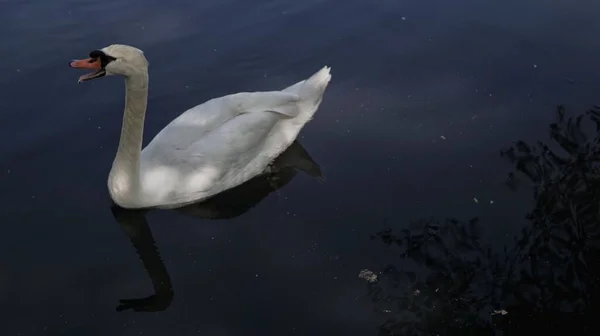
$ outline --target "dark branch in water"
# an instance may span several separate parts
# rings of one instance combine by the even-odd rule
[[[595,107],[583,114],[567,118],[565,109],[561,105],[556,110],[557,120],[549,126],[550,144],[540,141],[533,145],[520,140],[500,154],[514,166],[517,173],[509,173],[508,185],[514,188],[516,175],[523,174],[533,185],[534,208],[526,215],[530,224],[515,238],[513,246],[499,253],[480,243],[479,219],[475,218],[465,222],[453,219],[443,221],[421,220],[398,232],[388,229],[374,236],[385,244],[398,246],[403,268],[390,265],[383,269],[377,282],[369,283],[369,294],[378,310],[386,314],[389,319],[380,327],[380,335],[468,335],[517,334],[529,327],[537,333],[568,331],[574,334],[585,334],[590,331],[587,321],[592,318],[599,305],[600,253],[600,170],[600,107]]]

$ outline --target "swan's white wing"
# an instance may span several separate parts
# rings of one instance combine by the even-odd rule
[[[246,92],[229,95],[224,97],[224,99],[228,105],[233,106],[233,109],[239,113],[243,113],[269,111],[281,114],[289,118],[292,118],[298,115],[298,108],[296,104],[300,99],[298,95],[294,93],[279,91],[269,91],[267,92]]]
[[[298,114],[298,107],[296,103],[299,99],[297,94],[279,91],[269,91],[267,92],[245,92],[233,94],[209,100],[186,111],[176,118],[157,134],[144,150],[146,158],[163,155],[165,151],[175,148],[182,149],[199,140],[206,134],[219,127],[226,122],[235,117],[245,113],[265,111],[272,111],[291,118]]]
[[[141,172],[145,194],[151,196],[157,204],[187,202],[215,194],[239,184],[261,172],[273,158],[265,154],[263,148],[277,122],[298,115],[298,95],[291,93],[276,91],[270,92],[240,93],[215,99],[187,111],[162,130],[143,151]],[[271,147],[269,152],[280,151]],[[288,145],[283,141],[281,146]]]

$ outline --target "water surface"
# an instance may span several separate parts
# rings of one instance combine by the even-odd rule
[[[16,1],[0,2],[0,74],[0,188],[2,233],[0,237],[0,312],[3,335],[326,335],[376,335],[381,325],[397,312],[379,312],[367,283],[357,277],[361,269],[383,270],[388,263],[406,267],[396,251],[370,237],[388,227],[398,231],[423,218],[480,218],[482,243],[499,253],[531,224],[525,217],[533,201],[530,183],[514,192],[503,183],[514,166],[498,154],[516,140],[548,140],[548,124],[555,120],[555,105],[561,104],[578,113],[599,102],[600,4],[592,1],[505,1],[437,0],[415,1],[254,0],[200,1]],[[143,48],[150,62],[151,85],[145,137],[146,142],[179,113],[210,98],[236,92],[279,89],[305,78],[326,64],[332,67],[333,79],[315,119],[303,130],[298,140],[307,169],[285,170],[282,185],[263,183],[244,192],[257,203],[243,212],[244,197],[227,199],[218,214],[232,218],[217,220],[175,211],[120,215],[112,210],[105,184],[118,139],[123,101],[123,83],[111,77],[77,86],[78,72],[68,68],[66,62],[113,43],[124,43]],[[174,295],[160,312],[115,311],[121,298],[144,298],[154,293],[151,280],[135,249],[150,260],[150,274],[169,277]],[[156,262],[153,238],[165,265]],[[317,168],[326,176],[323,183],[315,179]],[[438,319],[452,320],[451,312],[437,315]],[[587,306],[562,309],[581,312]]]

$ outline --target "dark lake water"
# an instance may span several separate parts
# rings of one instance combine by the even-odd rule
[[[524,328],[592,334],[600,292],[599,178],[594,120],[585,117],[581,127],[592,130],[587,141],[566,120],[600,103],[600,1],[395,0],[277,0],[167,1],[0,0],[0,197],[0,335],[386,335],[513,334]],[[279,89],[305,78],[327,64],[334,75],[320,109],[282,161],[283,168],[276,179],[260,178],[211,202],[183,211],[126,212],[112,207],[105,184],[119,138],[124,84],[114,77],[77,85],[78,72],[68,68],[68,61],[115,42],[143,48],[149,60],[151,84],[145,137],[146,142],[179,113],[210,98],[236,92]],[[540,140],[568,159],[552,161],[552,152],[543,148],[532,155],[523,145],[503,157],[499,154],[520,139],[533,146]],[[549,136],[559,103],[566,107],[565,123]],[[367,269],[379,275],[375,283],[359,278],[359,271]]]

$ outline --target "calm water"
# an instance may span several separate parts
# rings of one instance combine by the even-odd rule
[[[162,1],[158,0],[0,1],[0,197],[2,201],[0,245],[0,326],[2,335],[340,335],[413,334],[514,332],[517,328],[571,328],[577,335],[591,330],[592,308],[597,305],[599,257],[596,212],[586,217],[576,211],[598,207],[595,191],[565,197],[555,183],[573,170],[558,168],[532,179],[517,173],[511,189],[505,182],[515,165],[499,154],[517,140],[552,142],[547,133],[558,103],[575,115],[600,102],[600,5],[597,1],[351,0],[252,0]],[[151,86],[146,131],[147,141],[183,110],[214,97],[240,91],[279,89],[305,78],[326,64],[332,66],[333,79],[319,111],[282,162],[282,172],[274,179],[260,178],[209,203],[184,211],[157,211],[144,214],[112,210],[105,183],[119,136],[124,87],[120,79],[109,78],[78,85],[79,72],[68,68],[66,62],[113,43],[126,43],[142,48],[151,62]],[[542,223],[557,222],[556,215],[583,238],[574,243],[548,242],[558,229],[541,230]],[[380,275],[373,284],[357,277],[364,268]],[[464,221],[479,217],[479,225],[446,222],[446,217]],[[444,246],[427,247],[423,236]],[[558,216],[558,198],[567,213]],[[525,217],[538,208],[536,220]],[[509,314],[489,315],[504,308]]]

